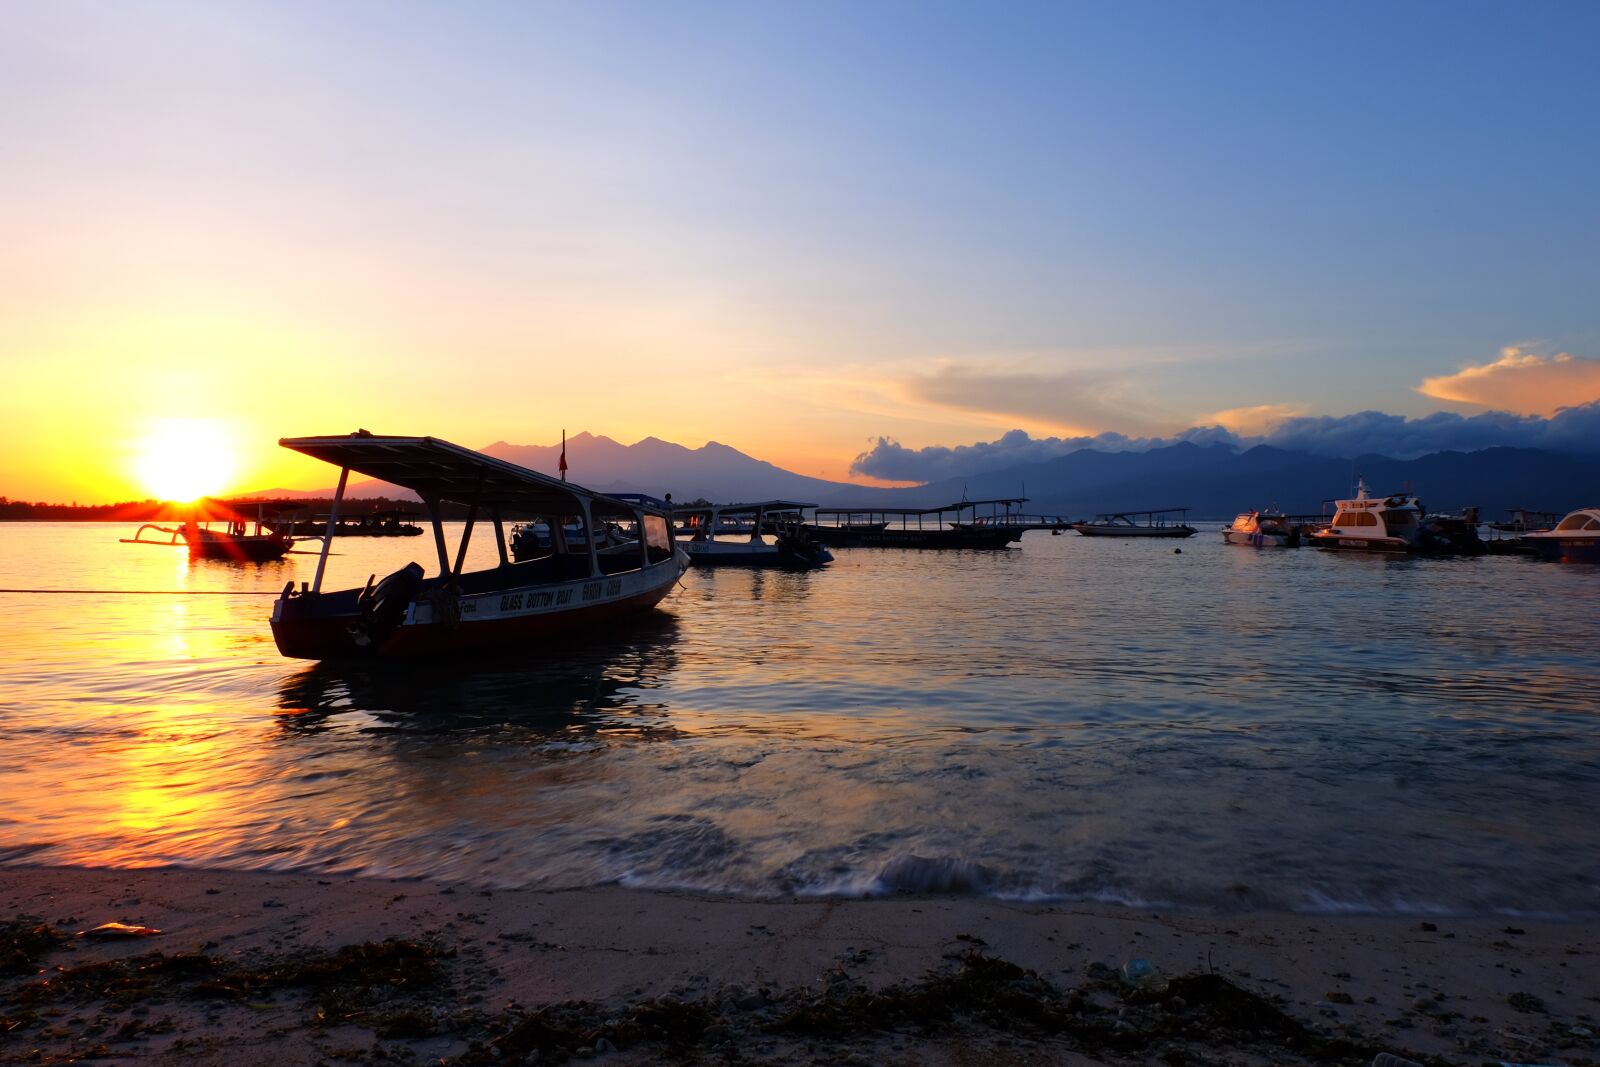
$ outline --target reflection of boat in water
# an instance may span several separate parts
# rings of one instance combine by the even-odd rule
[[[1576,510],[1563,517],[1552,529],[1526,534],[1521,541],[1531,546],[1543,557],[1569,563],[1585,562],[1600,563],[1600,507],[1589,507]]]
[[[786,500],[771,500],[761,502],[680,506],[674,509],[674,518],[681,523],[681,538],[678,543],[688,554],[696,567],[715,566],[772,567],[794,570],[811,570],[832,562],[833,557],[826,548],[809,537],[802,519],[804,510],[816,505]],[[748,527],[742,540],[718,540],[717,535],[727,527],[726,517],[750,516],[747,523],[739,522],[738,527]],[[772,542],[767,541],[763,530],[774,530]]]
[[[366,588],[325,593],[320,589],[332,538],[325,538],[314,582],[296,590],[290,582],[274,605],[271,624],[279,650],[286,656],[317,659],[374,656],[411,656],[517,644],[604,623],[654,607],[671,590],[689,561],[674,545],[668,515],[657,508],[609,497],[452,444],[427,437],[380,437],[363,431],[346,436],[285,439],[280,444],[342,468],[330,523],[337,530],[337,512],[351,470],[409,489],[421,498],[431,517],[440,571],[430,579],[415,561]],[[558,537],[554,553],[539,559],[514,564],[508,555],[501,512],[512,507],[560,524],[561,516],[581,515],[586,531],[609,520],[633,522],[641,537],[615,548],[601,549],[590,534],[580,553]],[[473,573],[462,570],[480,510],[492,518],[500,565]],[[445,501],[469,508],[453,563],[448,555],[440,507]]]
[[[817,521],[805,528],[818,542],[835,547],[862,547],[939,549],[1003,549],[1021,540],[1023,530],[1010,520],[1013,506],[1027,502],[1025,498],[999,498],[991,500],[964,501],[930,508],[818,508],[815,513]]]
[[[1070,526],[1081,534],[1087,536],[1129,538],[1186,538],[1195,534],[1197,530],[1185,521],[1188,508],[1170,508],[1102,513],[1093,520],[1074,523]],[[1167,516],[1180,516],[1180,521],[1169,521]]]
[[[1319,547],[1350,550],[1408,552],[1416,548],[1420,541],[1423,510],[1419,500],[1413,494],[1401,493],[1382,498],[1369,497],[1364,479],[1359,481],[1356,498],[1337,501],[1336,512],[1328,527],[1313,535],[1312,540]]]
[[[121,543],[166,546],[185,545],[192,558],[228,560],[242,562],[261,562],[279,560],[292,549],[293,541],[289,533],[274,529],[265,516],[265,505],[259,505],[253,524],[234,506],[216,500],[203,500],[192,505],[181,526],[171,527],[148,523],[140,527],[133,538],[121,538]],[[222,528],[213,528],[219,522]]]
[[[1231,526],[1222,531],[1225,543],[1255,547],[1297,547],[1300,543],[1300,531],[1285,514],[1275,510],[1265,511],[1252,510],[1238,515]]]
[[[372,717],[401,730],[422,733],[470,731],[474,728],[516,726],[541,734],[591,733],[646,730],[658,735],[666,709],[652,694],[665,687],[677,664],[678,620],[668,612],[649,612],[612,626],[567,640],[556,639],[503,654],[490,653],[451,663],[445,671],[434,661],[330,661],[307,665],[286,678],[279,689],[280,726],[299,733],[323,729],[343,719],[363,723]]]

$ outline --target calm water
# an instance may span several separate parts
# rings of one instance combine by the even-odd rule
[[[1212,526],[1181,546],[1033,534],[1011,552],[943,554],[853,549],[818,574],[692,571],[656,615],[585,644],[531,648],[513,657],[442,665],[319,666],[278,657],[266,621],[271,593],[315,570],[311,555],[262,566],[188,560],[182,551],[117,544],[131,525],[0,524],[0,587],[170,591],[162,595],[0,596],[0,861],[30,863],[223,866],[445,877],[498,885],[577,886],[608,882],[756,894],[951,891],[1030,899],[1097,899],[1214,908],[1600,912],[1600,570],[1516,559],[1396,560],[1224,547]],[[329,568],[333,588],[431,556],[429,540],[345,540]]]

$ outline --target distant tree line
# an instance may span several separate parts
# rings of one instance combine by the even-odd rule
[[[186,517],[189,505],[149,499],[108,504],[88,505],[18,501],[0,495],[0,521],[126,521],[147,522],[180,521]],[[271,499],[250,497],[222,501],[252,517],[258,504],[270,509],[302,509],[306,516],[325,516],[331,508],[332,498],[291,499]],[[423,506],[415,500],[397,500],[380,497],[360,500],[347,499],[341,503],[341,515],[360,516],[385,511],[423,512]]]

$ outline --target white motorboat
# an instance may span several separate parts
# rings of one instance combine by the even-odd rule
[[[1238,515],[1231,526],[1222,531],[1224,543],[1254,547],[1297,547],[1300,543],[1300,529],[1285,515],[1275,510],[1263,511],[1252,510]]]
[[[1424,510],[1416,495],[1400,493],[1381,498],[1370,497],[1362,478],[1355,498],[1337,501],[1337,509],[1329,526],[1312,535],[1312,541],[1320,547],[1336,549],[1399,552],[1410,552],[1418,547]]]
[[[1552,529],[1528,533],[1522,539],[1544,557],[1564,562],[1587,562],[1600,563],[1600,507],[1589,507],[1576,510],[1563,517]]]

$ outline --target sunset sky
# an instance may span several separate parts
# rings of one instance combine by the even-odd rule
[[[1158,435],[1212,422],[1255,433],[1288,415],[1504,410],[1541,415],[1600,397],[1599,5],[1587,4],[814,3],[742,4],[48,3],[12,6],[0,29],[0,495],[99,502],[158,494],[328,485],[328,470],[275,447],[279,436],[352,431],[434,434],[465,444],[553,442],[566,430],[700,445],[712,438],[805,474],[846,479],[853,457],[883,435],[912,448],[989,441],[1004,433]]]

